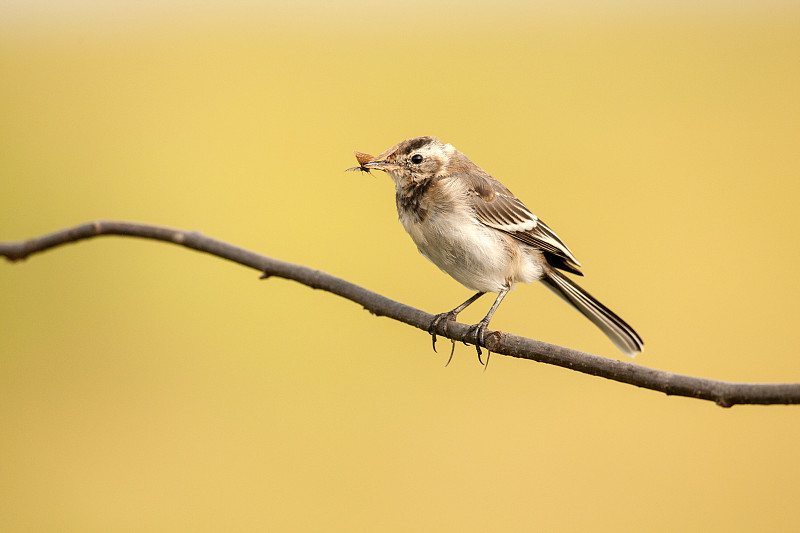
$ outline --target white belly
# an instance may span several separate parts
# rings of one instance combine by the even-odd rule
[[[497,292],[518,282],[532,282],[541,278],[544,259],[541,252],[514,240],[509,236],[482,224],[473,218],[470,212],[459,218],[450,213],[445,216],[435,212],[422,222],[401,216],[401,221],[420,252],[442,270],[466,287],[477,292]]]

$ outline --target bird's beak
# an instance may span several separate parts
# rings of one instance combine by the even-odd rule
[[[387,172],[395,171],[401,168],[400,165],[383,160],[378,160],[365,163],[362,167],[369,169],[381,170]]]
[[[387,158],[397,150],[398,145],[395,145],[377,156],[372,156],[368,154],[355,151],[354,153],[360,167],[355,167],[351,170],[363,169],[370,170],[381,170],[386,172],[390,172],[402,168],[398,165],[387,161]]]

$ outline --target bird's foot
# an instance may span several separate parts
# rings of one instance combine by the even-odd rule
[[[446,335],[447,331],[447,326],[449,322],[456,319],[457,313],[450,311],[449,312],[441,313],[435,316],[428,328],[428,332],[432,337],[432,346],[435,353],[436,351],[436,341],[437,337],[436,333],[436,329],[439,323],[444,320],[443,330]],[[451,351],[445,366],[446,368],[450,363],[454,353],[455,345],[455,341],[451,340]]]
[[[436,351],[436,344],[437,336],[436,331],[440,322],[444,321],[443,330],[446,335],[447,331],[447,326],[450,321],[454,321],[458,315],[453,311],[448,311],[448,312],[437,314],[431,322],[427,330],[427,332],[432,336],[432,346],[435,353]],[[451,359],[452,357],[452,353],[454,347],[451,351]]]
[[[485,334],[488,324],[485,320],[471,326],[468,330],[465,339],[472,337],[472,341],[476,348],[479,361],[483,366],[484,364],[481,358],[482,353],[481,346],[485,347]],[[486,363],[488,365],[488,354]]]

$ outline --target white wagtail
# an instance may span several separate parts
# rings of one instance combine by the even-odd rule
[[[643,341],[631,326],[564,275],[561,271],[582,275],[580,264],[560,238],[501,183],[452,146],[432,137],[426,136],[405,140],[375,157],[359,152],[355,153],[360,166],[350,170],[383,170],[396,184],[396,203],[400,221],[423,256],[476,294],[451,311],[437,315],[428,328],[435,346],[437,325],[443,320],[445,332],[449,321],[488,291],[499,294],[483,320],[469,328],[479,355],[488,324],[503,299],[515,283],[540,281],[599,327],[619,349],[631,356],[643,350]]]

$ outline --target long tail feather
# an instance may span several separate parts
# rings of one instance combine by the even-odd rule
[[[547,287],[579,311],[604,332],[615,345],[627,355],[634,356],[638,353],[643,351],[643,341],[630,325],[568,278],[556,270],[552,270],[541,280]]]

